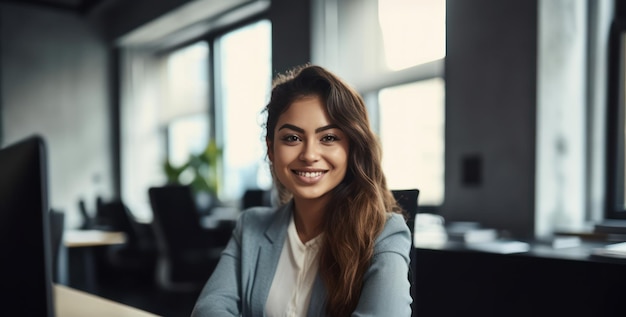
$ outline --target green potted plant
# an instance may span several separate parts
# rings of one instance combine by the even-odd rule
[[[209,208],[218,204],[219,180],[219,167],[222,149],[218,147],[214,139],[211,139],[203,151],[196,154],[191,154],[187,162],[179,166],[174,166],[167,158],[163,165],[168,184],[183,185],[189,185],[196,196],[197,203],[200,209]]]

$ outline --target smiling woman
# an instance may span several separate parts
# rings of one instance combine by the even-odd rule
[[[295,204],[302,206],[310,205],[316,200],[318,205],[325,204],[329,198],[327,194],[343,180],[346,172],[349,147],[348,138],[338,126],[331,123],[324,105],[318,96],[311,96],[294,101],[288,109],[280,116],[275,133],[276,142],[268,140],[268,155],[273,165],[274,173],[278,179],[295,198],[303,202]],[[303,221],[296,212],[295,222],[297,227],[302,234],[316,222],[321,222],[321,217],[316,217],[315,221]]]
[[[267,151],[274,183],[280,194],[279,207],[252,208],[243,212],[217,267],[197,300],[192,316],[285,316],[348,316],[353,315],[392,316],[411,316],[410,284],[408,279],[410,235],[403,213],[387,187],[381,164],[381,148],[371,128],[363,99],[349,86],[333,74],[318,66],[304,65],[276,78],[269,103],[266,107],[267,121],[265,126]]]

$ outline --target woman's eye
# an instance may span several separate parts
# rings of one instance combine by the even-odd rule
[[[286,135],[288,136],[284,136],[282,139],[284,142],[291,143],[299,141],[301,139],[298,136],[294,135]]]
[[[330,143],[338,140],[340,139],[336,136],[331,134],[324,136],[321,141],[326,143]]]

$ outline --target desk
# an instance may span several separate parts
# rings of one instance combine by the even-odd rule
[[[126,235],[122,232],[117,232],[97,230],[65,230],[63,237],[64,249],[67,249],[67,253],[59,257],[62,262],[58,263],[60,268],[59,274],[61,283],[91,292],[97,291],[97,280],[96,282],[97,267],[93,248],[126,243]]]
[[[626,263],[588,257],[590,250],[598,245],[584,243],[579,247],[564,249],[550,249],[539,243],[531,243],[531,250],[525,253],[509,254],[502,254],[474,251],[454,243],[448,243],[439,247],[424,248],[416,248],[414,260],[411,265],[414,274],[415,302],[414,316],[594,316],[624,316],[623,293],[626,286]]]
[[[67,230],[64,232],[63,241],[65,246],[69,248],[82,247],[88,247],[108,245],[121,244],[126,243],[126,235],[122,232],[113,232],[98,230]]]
[[[87,316],[94,317],[108,317],[112,316],[121,317],[139,317],[158,316],[141,310],[136,308],[112,301],[107,299],[57,284],[53,289],[56,316],[61,317],[83,317]]]

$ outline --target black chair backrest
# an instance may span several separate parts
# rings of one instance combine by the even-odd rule
[[[60,250],[62,246],[63,240],[65,214],[63,212],[52,209],[49,211],[50,221],[50,238],[52,258],[52,276],[54,282],[59,282],[59,256]]]
[[[404,189],[402,190],[392,190],[392,193],[397,202],[407,213],[408,218],[407,220],[407,224],[412,233],[414,228],[414,221],[417,214],[418,206],[419,189]]]
[[[404,189],[402,190],[392,190],[392,193],[399,205],[406,211],[408,216],[407,223],[411,233],[411,239],[413,239],[414,229],[414,223],[418,210],[418,205],[419,189]],[[412,247],[409,255],[410,259],[409,278],[411,285],[411,295],[414,299],[417,296],[415,282],[414,262],[416,255],[416,251],[414,247]],[[411,305],[414,312],[415,310],[416,300]]]
[[[187,250],[196,246],[206,244],[206,241],[198,241],[203,234],[198,210],[194,198],[192,190],[189,186],[181,185],[169,185],[161,187],[153,187],[149,188],[149,198],[151,207],[153,211],[153,225],[157,241],[165,251],[170,253],[174,252]]]
[[[255,189],[249,189],[244,192],[242,199],[242,209],[247,209],[251,207],[262,206],[271,206],[271,193],[269,190]]]
[[[125,232],[126,238],[126,243],[129,245],[134,245],[138,243],[139,239],[138,230],[133,220],[133,216],[128,208],[121,200],[117,199],[117,200],[99,202],[95,220],[95,226],[100,229]]]
[[[92,229],[94,220],[92,216],[89,214],[87,210],[85,201],[81,198],[78,203],[79,207],[79,209],[82,219],[82,223],[80,227],[80,229]]]

